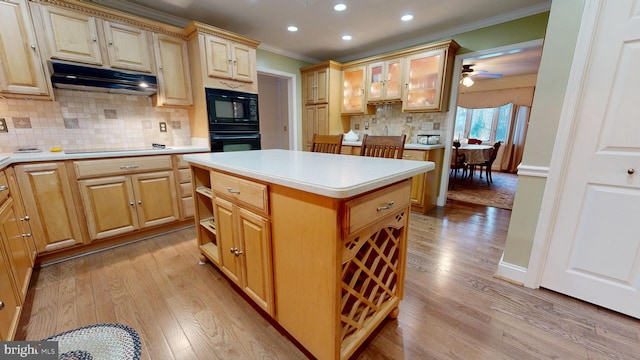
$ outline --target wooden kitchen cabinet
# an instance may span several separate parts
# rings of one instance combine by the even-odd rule
[[[423,213],[435,207],[437,203],[437,199],[439,188],[442,169],[443,149],[439,148],[440,149],[420,150],[405,149],[403,153],[403,159],[421,161],[430,161],[435,163],[435,169],[426,173],[419,174],[412,177],[411,200],[411,207],[412,211]]]
[[[148,227],[170,223],[179,220],[179,211],[174,174],[172,168],[170,156],[161,155],[152,157],[137,157],[73,162],[79,179],[78,183],[86,217],[90,238],[94,240],[106,238],[131,232]],[[163,171],[149,171],[167,169]]]
[[[202,93],[205,88],[216,88],[254,93],[258,93],[257,80],[256,49],[260,42],[212,26],[192,21],[185,29],[189,43],[190,65],[195,84],[202,84]],[[197,99],[205,94],[200,94],[200,86],[195,86],[198,92],[194,95]]]
[[[193,95],[187,45],[186,41],[182,39],[162,34],[154,33],[153,39],[156,63],[156,69],[158,80],[158,92],[153,96],[154,106],[173,106],[188,107],[193,105]]]
[[[17,165],[14,168],[20,186],[20,190],[26,211],[30,218],[30,224],[34,241],[39,254],[74,246],[84,243],[79,224],[77,210],[81,207],[74,201],[70,180],[64,162],[47,162]]]
[[[303,112],[303,133],[305,137],[304,142],[307,150],[310,150],[314,132],[320,134],[338,134],[347,132],[349,128],[350,116],[342,116],[341,111],[342,107],[341,103],[342,99],[342,78],[341,65],[334,61],[327,61],[322,63],[304,67],[300,69],[302,77],[303,97],[305,104],[305,108]]]
[[[2,242],[0,242],[0,341],[12,341],[14,337],[18,324],[22,307],[20,299],[14,285],[12,277],[12,269]]]
[[[402,79],[404,75],[403,70],[404,58],[397,58],[373,63],[367,65],[367,75],[366,80],[367,102],[376,102],[400,100],[402,96],[402,90],[403,84]]]
[[[187,162],[183,160],[183,155],[174,155],[176,163],[177,171],[178,194],[180,205],[180,218],[184,219],[193,217],[195,213],[193,193],[193,184],[191,171]]]
[[[104,20],[95,16],[90,12],[76,11],[52,5],[43,5],[38,8],[41,15],[44,35],[48,44],[49,58],[127,70],[151,73],[154,69],[151,51],[151,39],[147,30],[114,21]]]
[[[248,295],[259,306],[269,314],[274,315],[271,251],[270,222],[268,218],[268,194],[266,185],[218,172],[211,172],[214,216],[220,256],[220,269]]]
[[[365,88],[366,66],[355,66],[353,67],[343,69],[342,76],[342,114],[347,114],[351,115],[358,114],[367,114],[367,109],[365,93]]]
[[[47,97],[52,91],[46,79],[40,57],[39,48],[29,10],[26,0],[6,0],[0,2],[0,54],[4,54],[0,63],[0,94],[9,96],[13,95],[42,96]]]
[[[448,95],[450,86],[451,72],[453,65],[453,58],[459,46],[452,40],[438,44],[431,45],[429,49],[407,56],[405,65],[404,84],[405,87],[402,99],[402,110],[406,112],[415,112],[446,111],[448,108]]]

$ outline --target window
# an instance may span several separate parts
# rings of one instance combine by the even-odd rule
[[[509,103],[500,107],[491,108],[469,109],[461,107],[457,107],[456,120],[454,138],[475,138],[487,142],[505,141],[508,135],[513,104]]]

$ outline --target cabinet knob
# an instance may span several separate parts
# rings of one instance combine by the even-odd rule
[[[236,257],[238,257],[244,253],[240,250],[236,249],[236,251],[234,253]]]
[[[109,45],[113,45],[113,41],[111,40],[109,40],[108,43]]]
[[[377,207],[377,211],[388,210],[386,209],[391,209],[394,204],[393,200],[392,202],[391,200],[387,205],[379,207]]]
[[[138,200],[138,204],[140,204],[141,206],[142,202],[141,200],[140,200]]]
[[[5,306],[3,302],[1,300],[0,303],[0,310],[4,309],[4,305]]]
[[[36,46],[33,44],[32,43],[30,47],[34,50],[36,50]]]
[[[95,42],[97,42],[97,38],[94,36],[93,38],[92,36],[92,41]]]
[[[9,189],[7,186],[3,185],[1,186],[0,187],[0,192],[3,191],[5,191]]]
[[[236,248],[231,248],[230,251],[230,253],[234,253],[239,250]]]
[[[629,168],[627,171],[628,174],[631,175],[635,173],[635,169],[633,168]]]
[[[30,233],[26,233],[21,235],[23,237],[30,237],[33,235]]]
[[[130,202],[130,206],[133,206],[134,204],[134,202]]]
[[[22,221],[29,221],[30,219],[31,218],[27,215],[22,218],[19,219]]]

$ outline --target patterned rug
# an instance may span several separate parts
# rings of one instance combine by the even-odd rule
[[[141,353],[141,345],[139,337],[136,331],[129,327],[122,324],[108,323],[87,326],[67,331],[44,339],[44,341],[58,341],[59,360],[139,360]]]
[[[484,177],[480,179],[477,172],[471,180],[467,179],[460,181],[460,173],[455,180],[451,176],[449,182],[449,188],[447,194],[447,199],[512,210],[513,202],[517,185],[518,178],[517,174],[503,173],[494,171],[492,174],[493,183],[489,186]]]

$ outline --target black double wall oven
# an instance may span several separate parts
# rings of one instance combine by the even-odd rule
[[[217,152],[257,150],[261,149],[261,138],[259,128],[258,101],[258,95],[255,94],[228,90],[205,88],[208,117],[211,152]]]

